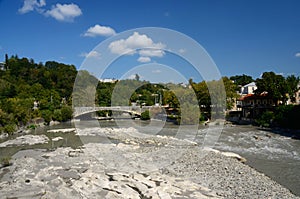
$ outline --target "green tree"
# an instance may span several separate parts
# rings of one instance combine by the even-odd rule
[[[233,80],[236,85],[244,86],[245,85],[250,83],[254,81],[252,77],[248,75],[242,74],[244,75],[238,75],[232,76],[231,75],[230,80]]]
[[[5,70],[9,69],[8,68],[8,56],[9,55],[5,54]]]
[[[135,79],[136,81],[140,81],[140,76],[137,74],[135,74]]]
[[[150,120],[150,114],[149,110],[147,110],[141,113],[141,120]]]
[[[267,92],[270,97],[274,100],[277,105],[279,101],[282,101],[284,105],[287,100],[287,95],[288,88],[285,79],[282,75],[278,75],[273,72],[264,72],[262,76],[262,78],[258,78],[256,81],[257,90],[255,92],[256,94],[260,94],[264,92]]]
[[[265,111],[267,112],[262,113],[258,119],[256,119],[256,123],[261,126],[266,127],[270,127],[273,121],[274,117],[274,113],[270,111]]]
[[[226,102],[227,100],[226,108],[228,109],[232,109],[233,106],[237,97],[238,97],[238,94],[236,93],[237,87],[228,77],[223,77],[222,79],[225,87],[226,95]]]
[[[55,121],[57,121],[61,122],[62,120],[62,113],[60,109],[55,109],[53,113],[52,119]]]
[[[64,122],[71,119],[72,117],[73,111],[71,107],[69,106],[63,106],[61,109],[61,113],[62,121]]]
[[[42,117],[43,117],[46,124],[49,124],[52,119],[52,112],[49,110],[43,110],[42,113]]]
[[[292,102],[295,102],[296,100],[296,95],[295,95],[296,93],[299,89],[298,84],[299,86],[299,81],[300,81],[299,77],[295,77],[294,75],[291,75],[286,78],[287,90],[288,88],[287,92]]]

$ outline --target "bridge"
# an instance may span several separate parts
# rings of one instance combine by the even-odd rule
[[[74,107],[74,111],[73,116],[76,117],[89,113],[95,112],[98,111],[108,110],[122,112],[128,113],[132,115],[133,116],[141,116],[142,110],[142,109],[145,110],[145,108],[148,109],[151,107],[145,107],[141,108],[137,106],[119,106],[103,107],[99,107],[95,106],[93,107]]]

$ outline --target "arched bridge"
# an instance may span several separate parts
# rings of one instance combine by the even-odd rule
[[[74,111],[73,115],[74,117],[78,117],[78,116],[93,112],[105,110],[117,111],[121,112],[125,112],[131,114],[131,115],[140,116],[142,111],[140,107],[124,106],[118,106],[104,107],[100,107],[94,106],[96,107],[74,107]]]

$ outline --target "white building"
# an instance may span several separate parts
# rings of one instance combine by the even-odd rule
[[[0,70],[5,70],[5,63],[4,62],[0,62]]]
[[[257,88],[256,84],[254,83],[256,82],[252,82],[248,84],[241,87],[240,95],[241,93],[241,95],[254,94],[254,92]]]
[[[105,78],[103,79],[99,79],[100,82],[109,83],[114,83],[118,80],[115,79]]]

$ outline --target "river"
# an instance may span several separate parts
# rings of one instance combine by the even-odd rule
[[[215,130],[222,132],[218,140],[214,146],[215,149],[234,152],[239,154],[247,159],[246,165],[247,164],[261,172],[263,172],[274,180],[291,190],[295,194],[300,196],[300,140],[291,139],[290,137],[271,132],[254,127],[245,125],[246,126],[214,126]],[[64,123],[55,126],[39,128],[31,131],[29,134],[38,135],[44,134],[49,138],[60,137],[64,138],[56,142],[50,141],[46,144],[42,144],[19,146],[0,148],[0,158],[11,156],[21,150],[33,148],[40,148],[50,150],[54,150],[58,147],[65,147],[69,146],[75,148],[83,145],[81,137],[77,136],[74,132],[64,133],[56,133],[46,132],[50,129],[75,128],[73,123]],[[141,121],[135,121],[136,126],[142,133],[165,135],[178,137],[178,126],[171,123],[166,123],[162,129],[160,123],[149,125],[149,123]],[[201,145],[208,130],[208,127],[200,127],[197,134],[192,133],[190,125],[182,128],[181,138],[191,140],[197,142]],[[119,121],[118,125],[113,121],[102,121],[99,123],[101,127],[116,127],[121,124]],[[86,120],[83,125],[80,125],[80,128],[89,128],[94,126],[95,122],[88,123]],[[84,142],[97,142],[102,140],[95,140],[94,138],[88,139],[84,138]],[[15,135],[15,136],[5,139],[0,140],[1,143],[8,139],[12,139],[19,135]],[[125,127],[128,122],[124,122]]]

